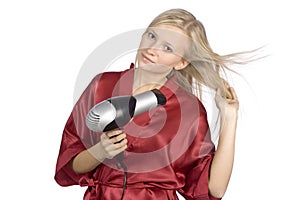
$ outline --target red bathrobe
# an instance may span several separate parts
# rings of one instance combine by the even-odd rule
[[[124,161],[128,169],[127,178],[127,184],[123,200],[146,200],[150,199],[163,200],[169,199],[173,200],[177,199],[176,190],[187,199],[208,200],[216,200],[208,192],[208,182],[210,166],[214,153],[214,146],[211,140],[205,108],[196,97],[182,89],[176,82],[175,77],[171,77],[160,90],[167,97],[167,103],[135,117],[124,128],[128,141],[128,147],[124,153]],[[91,172],[84,174],[76,174],[70,167],[69,163],[77,154],[99,142],[101,133],[92,132],[85,126],[85,118],[89,110],[96,104],[113,96],[132,95],[133,68],[122,72],[107,72],[97,75],[87,87],[75,105],[63,131],[62,140],[57,162],[55,179],[60,186],[80,185],[88,187],[84,195],[84,200],[120,200],[123,187],[123,171],[117,167],[116,159],[107,159]]]

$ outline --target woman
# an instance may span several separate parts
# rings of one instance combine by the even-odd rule
[[[187,199],[221,199],[225,192],[230,178],[233,165],[238,106],[238,101],[234,89],[228,86],[220,74],[220,70],[227,69],[226,63],[234,63],[235,54],[220,56],[212,51],[207,40],[203,25],[190,13],[181,9],[172,9],[161,14],[152,21],[143,36],[136,58],[136,65],[122,72],[107,72],[96,76],[86,89],[74,107],[65,127],[56,169],[55,179],[60,185],[65,186],[77,184],[88,187],[83,199],[177,199],[176,190]],[[121,130],[115,130],[103,133],[95,133],[87,129],[85,125],[85,116],[94,105],[112,96],[129,95],[135,95],[155,88],[159,89],[167,98],[166,105],[154,109],[148,113],[142,114],[136,117]],[[220,113],[220,128],[218,146],[216,151],[211,140],[205,109],[201,102],[201,85],[205,85],[216,90],[215,101]],[[123,186],[124,172],[116,167],[117,163],[114,157],[124,151],[124,162],[128,169],[125,192]]]

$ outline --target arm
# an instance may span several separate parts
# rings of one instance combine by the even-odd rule
[[[102,133],[100,142],[90,148],[79,153],[71,162],[71,167],[75,173],[86,173],[91,171],[96,168],[99,164],[105,160],[106,158],[111,159],[116,155],[123,151],[127,148],[127,141],[125,133],[119,130],[114,130],[116,131],[111,131],[106,133]]]
[[[232,99],[226,99],[221,96],[219,90],[217,90],[216,98],[215,98],[217,106],[220,112],[220,127],[219,140],[218,147],[211,165],[209,183],[209,191],[212,196],[220,198],[224,195],[228,185],[231,175],[233,166],[234,158],[235,141],[237,121],[238,103],[237,97],[233,88],[229,88],[229,90],[232,95]]]

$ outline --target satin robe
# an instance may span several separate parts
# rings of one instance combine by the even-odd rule
[[[167,97],[167,102],[164,106],[160,106],[133,118],[124,128],[127,135],[128,147],[124,154],[124,161],[128,168],[126,189],[123,200],[151,199],[162,200],[168,199],[177,200],[176,190],[187,199],[208,200],[214,200],[218,199],[211,196],[208,190],[208,182],[210,167],[214,154],[214,146],[211,141],[205,108],[197,98],[184,90],[176,83],[176,79],[172,76],[160,90]],[[85,200],[117,200],[121,198],[123,183],[123,171],[117,167],[116,159],[107,159],[91,172],[83,174],[76,174],[70,167],[70,162],[77,154],[99,142],[101,133],[92,132],[85,126],[85,118],[89,110],[96,104],[113,96],[132,95],[133,69],[129,69],[122,72],[106,72],[98,75],[92,80],[75,105],[63,131],[60,150],[57,161],[55,177],[56,182],[62,186],[78,185],[87,187],[84,197]]]

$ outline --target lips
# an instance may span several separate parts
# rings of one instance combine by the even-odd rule
[[[144,56],[146,55],[142,53],[141,55],[142,55],[143,60],[149,63],[153,63],[155,62],[146,56]]]

